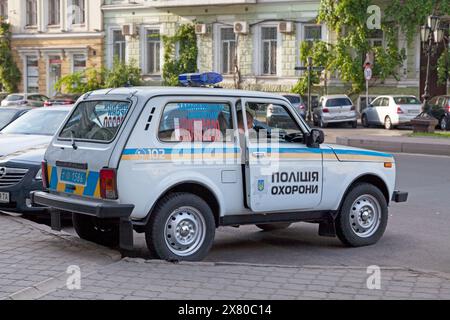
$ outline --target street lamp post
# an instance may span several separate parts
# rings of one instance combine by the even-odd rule
[[[444,37],[444,29],[440,28],[440,18],[434,15],[428,16],[428,21],[426,25],[421,26],[420,35],[423,48],[427,58],[424,92],[422,96],[423,100],[422,113],[415,119],[412,122],[415,131],[426,131],[428,132],[433,131],[438,122],[427,110],[428,102],[430,98],[429,86],[430,64],[431,57],[436,51],[436,49],[442,41]]]

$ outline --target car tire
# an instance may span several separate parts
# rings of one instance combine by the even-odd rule
[[[171,193],[159,201],[152,213],[145,232],[147,246],[153,256],[163,260],[172,261],[200,261],[204,259],[212,246],[214,240],[216,225],[213,213],[210,207],[203,199],[196,195],[188,193]]]
[[[356,121],[355,121],[351,122],[352,129],[353,128],[357,128],[358,124],[358,122]]]
[[[72,216],[73,227],[80,238],[89,241],[102,245],[112,247],[118,246],[119,242],[119,225],[118,221],[111,219],[100,219],[86,215],[79,214],[77,213],[73,213]]]
[[[392,130],[394,126],[392,125],[392,121],[390,117],[388,115],[385,119],[384,124],[384,128],[387,130]]]
[[[440,126],[441,130],[445,131],[449,130],[449,118],[448,120],[447,116],[445,116],[441,118],[440,122]]]
[[[262,224],[256,224],[256,228],[257,227],[262,230],[267,232],[272,231],[286,229],[290,227],[291,225],[291,223],[287,222],[289,223],[280,223]]]
[[[320,118],[319,121],[319,127],[322,128],[327,128],[327,123],[324,122],[322,118]]]
[[[347,193],[336,221],[336,232],[339,239],[344,245],[352,247],[357,247],[373,245],[378,242],[385,232],[388,220],[388,207],[386,199],[382,192],[374,185],[366,183],[358,183]]]
[[[368,120],[367,115],[363,115],[361,119],[362,124],[364,128],[368,128],[369,127],[369,123]]]

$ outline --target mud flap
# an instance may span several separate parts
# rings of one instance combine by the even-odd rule
[[[319,225],[319,235],[325,237],[336,237],[335,221],[327,221],[325,222],[321,222]]]
[[[61,215],[61,211],[54,209],[48,209],[50,214],[51,222],[51,229],[55,231],[60,231],[62,230]]]
[[[129,218],[127,217],[128,218],[122,217],[124,218],[120,218],[119,234],[120,240],[119,238],[119,243],[120,249],[127,251],[132,251],[134,246],[133,239],[133,226]]]

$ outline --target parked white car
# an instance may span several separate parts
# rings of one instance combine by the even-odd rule
[[[327,95],[320,98],[318,107],[314,108],[313,111],[314,124],[324,128],[331,123],[347,123],[351,124],[353,128],[357,128],[357,123],[358,115],[356,109],[351,100],[347,95]]]
[[[388,131],[399,125],[407,125],[416,117],[422,112],[422,104],[415,96],[395,95],[387,95],[385,96],[381,96],[376,99],[362,112],[361,119],[363,126],[367,127],[371,125],[383,125]]]

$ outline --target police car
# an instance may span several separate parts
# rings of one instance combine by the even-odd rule
[[[293,109],[289,101],[281,96],[267,93],[209,88],[136,88],[100,90],[86,94],[80,99],[66,122],[55,136],[46,153],[42,173],[46,191],[31,193],[33,203],[53,208],[52,227],[59,230],[59,210],[73,212],[74,228],[81,238],[107,245],[118,245],[125,250],[133,249],[133,230],[145,234],[149,250],[158,258],[169,260],[201,260],[206,256],[213,243],[216,228],[223,226],[257,225],[264,230],[286,228],[293,222],[305,221],[319,224],[319,235],[336,236],[346,245],[355,247],[375,244],[382,236],[388,222],[388,206],[393,202],[405,202],[409,194],[395,190],[396,170],[394,158],[389,154],[324,143],[324,132],[309,127]],[[285,115],[280,122],[267,118],[268,110],[276,108]]]

